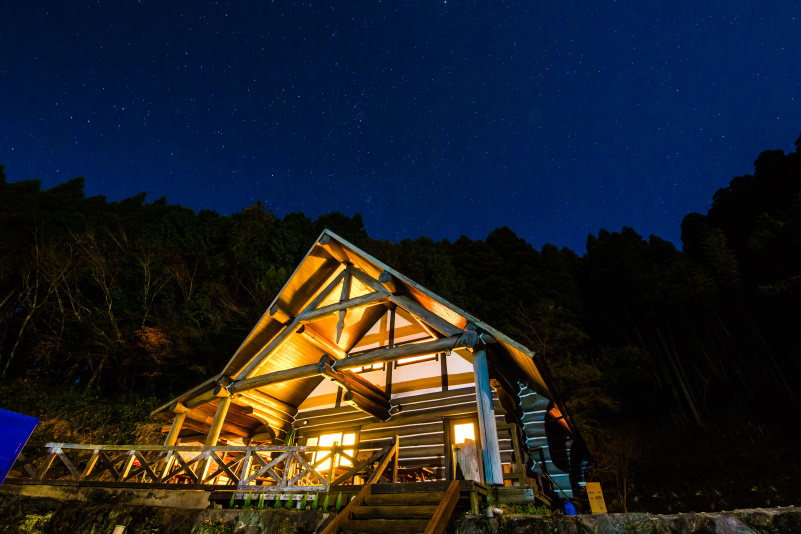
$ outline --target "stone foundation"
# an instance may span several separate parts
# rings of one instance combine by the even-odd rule
[[[303,511],[239,509],[198,509],[205,503],[208,507],[208,494],[204,492],[158,491],[60,488],[44,486],[33,487],[7,485],[0,487],[0,534],[39,533],[111,534],[116,525],[126,525],[125,534],[312,534],[317,531],[329,515],[318,511]],[[655,515],[641,513],[568,516],[525,516],[511,515],[490,519],[467,515],[465,510],[456,515],[446,531],[450,534],[733,534],[801,534],[801,507],[737,510],[732,512]]]

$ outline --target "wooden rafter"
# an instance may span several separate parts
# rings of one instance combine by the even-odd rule
[[[304,324],[322,319],[339,313],[348,310],[352,310],[364,307],[376,305],[387,301],[391,296],[385,291],[381,291],[367,294],[316,309],[307,310],[300,314],[297,319],[300,324]]]
[[[348,356],[347,352],[329,340],[318,331],[310,324],[303,324],[296,332],[301,335],[318,348],[322,350],[336,359],[342,359]]]
[[[343,281],[343,285],[340,300],[340,302],[344,302],[350,300],[351,284],[352,276],[350,272],[344,271],[347,273]],[[341,338],[345,317],[347,312],[346,308],[338,311],[339,315],[337,323],[335,343],[339,343]]]
[[[282,345],[296,329],[299,325],[299,316],[290,321],[278,334],[257,353],[243,370],[238,373],[237,379],[249,378],[263,362],[268,357]],[[320,291],[317,295],[306,307],[304,311],[314,310],[323,301],[345,276],[346,271],[342,270],[337,276],[332,279],[324,289]]]
[[[357,374],[350,371],[338,371],[333,369],[329,358],[323,357],[319,364],[320,373],[346,389],[344,398],[345,402],[364,412],[383,420],[389,419],[392,406],[385,392]]]
[[[335,371],[347,370],[372,364],[392,361],[403,358],[423,355],[462,348],[472,348],[478,339],[475,331],[467,331],[458,335],[422,343],[416,343],[388,348],[374,350],[333,362],[331,366]],[[227,391],[232,394],[239,393],[268,385],[287,381],[319,376],[320,372],[317,364],[310,364],[291,369],[278,371],[237,381],[228,386]]]

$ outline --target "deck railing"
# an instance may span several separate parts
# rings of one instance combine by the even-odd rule
[[[271,492],[302,492],[327,491],[332,484],[356,484],[370,476],[386,455],[397,449],[397,438],[368,457],[360,459],[354,451],[354,445],[312,446],[276,446],[242,447],[99,445],[52,443],[39,444],[29,443],[20,454],[7,478],[7,482],[70,485],[116,485],[151,487],[155,485],[175,488],[234,486],[238,489]]]

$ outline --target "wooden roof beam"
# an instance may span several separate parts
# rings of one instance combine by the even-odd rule
[[[300,327],[297,332],[318,348],[336,359],[342,359],[347,357],[347,352],[327,339],[309,324],[305,324]]]
[[[391,348],[377,349],[336,361],[330,367],[335,371],[342,371],[377,363],[388,362],[403,358],[430,354],[462,348],[471,348],[478,342],[478,334],[474,331],[466,331],[453,336],[423,343],[412,343]],[[311,364],[291,369],[278,371],[233,382],[227,389],[228,394],[234,394],[282,382],[307,378],[320,375],[319,364]]]
[[[340,311],[357,309],[363,307],[376,305],[387,301],[390,296],[385,290],[378,292],[370,293],[351,299],[346,300],[316,309],[309,309],[300,314],[297,319],[300,324],[304,324],[315,321],[338,314]]]
[[[382,390],[367,380],[355,373],[347,370],[341,371],[334,370],[331,366],[332,361],[328,356],[321,358],[318,368],[321,374],[336,382],[349,391],[354,391],[365,397],[370,398],[381,404],[386,404],[388,410],[390,406],[389,403],[389,396]]]
[[[333,278],[323,290],[309,303],[301,314],[285,325],[281,331],[254,356],[243,370],[238,373],[236,379],[245,379],[250,377],[262,363],[262,362],[280,347],[289,337],[295,330],[299,324],[300,318],[305,312],[314,310],[339,283],[346,275],[344,268],[337,276]]]
[[[323,234],[318,242],[333,258],[341,263],[345,263],[350,262],[350,258],[340,244],[333,239],[329,234]]]
[[[434,313],[428,310],[410,298],[402,295],[392,295],[389,300],[413,316],[419,321],[426,324],[443,335],[450,336],[456,335],[462,332],[462,330]]]
[[[377,363],[388,362],[407,357],[420,356],[462,348],[471,348],[476,344],[478,337],[475,331],[467,331],[463,333],[461,333],[449,337],[422,343],[414,343],[388,348],[374,350],[340,360],[331,365],[334,370],[343,370],[356,368]]]
[[[384,421],[388,420],[391,416],[390,410],[391,406],[387,409],[387,405],[375,402],[374,400],[363,396],[353,391],[347,391],[343,396],[343,402],[359,410]]]
[[[263,387],[267,385],[311,377],[319,375],[317,364],[311,364],[291,369],[278,371],[241,380],[236,381],[227,389],[232,394]]]

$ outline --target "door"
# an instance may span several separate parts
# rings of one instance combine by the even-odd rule
[[[450,452],[449,457],[449,476],[450,480],[462,477],[466,480],[483,481],[483,466],[481,460],[481,451],[478,430],[478,419],[474,416],[448,419],[446,424],[448,441],[447,447]]]

